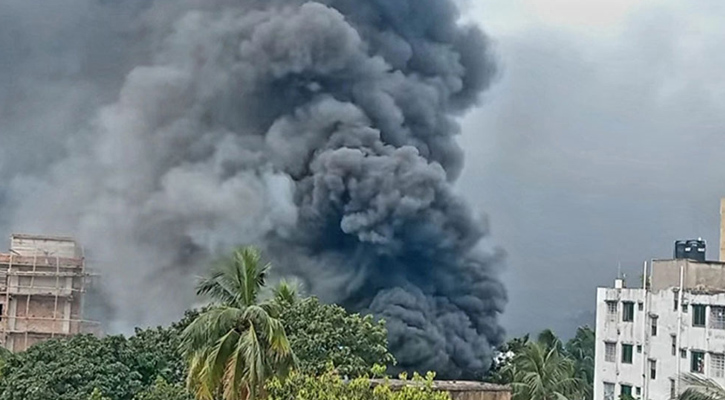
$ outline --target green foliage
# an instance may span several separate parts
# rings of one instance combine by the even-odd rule
[[[548,349],[556,348],[559,353],[563,353],[564,347],[561,341],[554,332],[549,329],[545,329],[539,333],[536,341],[544,346]]]
[[[503,352],[510,351],[514,353],[517,353],[524,349],[529,342],[529,336],[527,333],[525,336],[518,338],[514,338],[506,343]]]
[[[210,297],[215,305],[202,313],[183,330],[181,345],[184,355],[189,362],[188,386],[198,399],[211,400],[220,395],[226,400],[257,399],[269,377],[285,374],[294,364],[294,358],[282,323],[279,319],[280,306],[277,302],[261,300],[269,265],[261,265],[261,254],[255,248],[245,248],[234,252],[232,256],[221,261],[212,270],[209,276],[201,280],[197,286],[197,295]]]
[[[301,372],[312,375],[320,375],[326,372],[328,363],[332,362],[341,376],[356,377],[364,375],[376,364],[388,366],[394,364],[394,358],[387,350],[387,334],[383,321],[375,322],[371,316],[362,316],[358,314],[350,314],[340,306],[323,304],[316,297],[297,301],[291,306],[283,309],[281,316],[291,347],[298,359]]]
[[[234,399],[263,394],[263,386],[269,377],[282,376],[294,360],[291,350],[298,351],[301,359],[299,380],[317,381],[312,376],[322,374],[321,381],[339,379],[326,372],[334,369],[338,376],[361,377],[373,368],[379,377],[394,360],[387,350],[387,335],[383,322],[375,322],[372,318],[348,313],[340,306],[323,304],[314,298],[299,299],[295,287],[284,284],[279,286],[265,302],[263,294],[267,266],[259,266],[259,253],[246,248],[216,267],[210,277],[200,282],[197,293],[207,295],[216,302],[200,310],[188,311],[182,320],[166,328],[137,329],[133,337],[112,336],[101,339],[88,335],[42,342],[19,354],[12,354],[0,348],[0,400],[190,400],[192,396],[183,384],[185,380],[206,399]],[[438,397],[425,397],[419,388],[388,394],[375,394],[368,383],[366,391],[375,399],[394,400],[438,400]],[[360,397],[352,390],[350,396]],[[342,390],[351,390],[346,384]]]
[[[447,393],[433,390],[433,385],[434,373],[429,372],[424,379],[416,373],[413,378],[413,384],[405,386],[398,390],[394,390],[387,384],[377,386],[374,391],[375,399],[384,400],[450,400],[450,395]],[[405,376],[400,377],[405,380]]]
[[[450,400],[448,393],[435,391],[432,387],[434,375],[430,373],[424,378],[416,374],[408,386],[395,390],[387,383],[379,384],[374,386],[368,378],[360,377],[346,382],[337,374],[329,372],[316,377],[302,374],[294,373],[286,380],[274,379],[267,385],[269,400]]]
[[[529,342],[529,336],[528,334],[519,338],[513,338],[499,347],[496,351],[497,353],[488,372],[488,376],[484,380],[489,383],[500,384],[508,384],[512,382],[513,378],[510,374],[510,370],[505,367],[511,363],[512,359],[509,355],[511,354],[515,355],[521,352]]]
[[[725,400],[725,388],[715,381],[709,378],[694,374],[683,374],[680,379],[681,384],[685,389],[678,398],[680,400]]]
[[[510,364],[505,367],[502,372],[511,377],[511,385],[513,389],[513,400],[548,400],[553,399],[566,400],[580,399],[585,396],[588,390],[586,383],[578,377],[574,361],[560,353],[557,346],[549,347],[546,343],[530,342],[517,354],[513,358]]]
[[[575,361],[576,376],[585,382],[588,387],[588,391],[587,399],[593,398],[593,387],[595,360],[595,334],[593,330],[587,326],[577,328],[575,337],[568,341],[565,347],[565,351],[568,357]]]
[[[296,303],[299,299],[299,293],[297,285],[288,282],[283,280],[276,285],[272,290],[275,302],[284,307],[287,306],[291,306]]]
[[[82,335],[63,340],[53,340],[39,343],[22,353],[7,356],[0,381],[0,400],[85,400],[90,399],[129,400],[160,377],[172,383],[183,382],[186,374],[185,364],[178,349],[180,331],[178,324],[171,327],[144,330],[136,329],[136,335],[127,340],[119,335],[99,339],[89,335]]]
[[[102,392],[97,388],[94,388],[94,389],[89,398],[87,399],[92,400],[111,400],[107,397],[103,396]]]
[[[137,395],[133,400],[194,400],[191,395],[182,384],[169,384],[163,379],[159,377],[154,384]]]
[[[51,340],[33,346],[25,352],[14,355],[8,359],[5,369],[5,373],[0,380],[1,389],[0,400],[86,400],[96,389],[112,400],[129,400],[143,387],[145,382],[154,378],[144,375],[138,368],[137,357],[124,338],[119,336],[108,337],[101,340],[89,335],[74,337],[68,340]]]
[[[186,364],[184,361],[179,349],[180,343],[180,331],[173,327],[167,328],[156,327],[158,328],[143,330],[137,328],[134,336],[129,339],[129,347],[136,357],[136,368],[143,376],[155,379],[158,376],[169,382],[176,383],[184,382],[186,375]],[[148,380],[145,384],[149,384]]]
[[[594,368],[595,346],[595,332],[587,326],[578,328],[575,336],[564,345],[558,337],[550,330],[544,330],[538,335],[535,343],[547,352],[554,350],[551,354],[551,360],[558,360],[556,362],[571,366],[573,370],[571,377],[575,379],[586,399],[592,399]],[[522,383],[520,378],[513,376],[517,370],[515,363],[521,363],[524,358],[522,354],[531,355],[531,343],[528,335],[512,339],[498,349],[499,355],[513,354],[513,357],[501,357],[498,362],[494,362],[486,380],[488,382],[502,384]]]

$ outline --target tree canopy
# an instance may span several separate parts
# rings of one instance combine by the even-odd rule
[[[112,400],[130,400],[144,387],[156,378],[155,372],[150,376],[143,360],[149,354],[138,346],[134,351],[126,339],[120,336],[115,336],[99,339],[89,335],[81,335],[65,340],[52,340],[40,343],[23,352],[9,357],[4,367],[0,385],[2,389],[0,400],[86,400],[95,390]]]
[[[432,386],[434,374],[430,373],[425,377],[415,374],[409,386],[394,390],[385,382],[374,386],[367,377],[360,377],[347,382],[334,372],[329,372],[317,377],[309,375],[294,373],[284,381],[277,379],[272,380],[269,385],[269,400],[450,400],[450,394],[434,390]],[[400,377],[405,380],[405,376]]]
[[[449,395],[432,390],[430,386],[431,375],[425,377],[415,376],[411,386],[396,391],[384,384],[373,385],[368,376],[381,374],[396,361],[387,349],[387,334],[384,321],[375,321],[373,317],[350,313],[338,305],[323,303],[315,297],[300,297],[294,287],[283,283],[273,288],[265,287],[268,265],[261,263],[261,255],[253,249],[240,249],[215,267],[199,282],[197,293],[208,296],[212,303],[201,309],[188,311],[181,320],[167,327],[137,329],[132,337],[112,336],[101,338],[85,335],[42,342],[21,353],[0,352],[0,400],[190,400],[194,398],[185,383],[190,383],[196,397],[219,400],[226,394],[236,393],[228,399],[268,397],[273,400],[332,400],[446,400]],[[593,355],[593,332],[583,327],[574,339],[563,346],[551,331],[538,336],[542,343],[531,342],[528,336],[511,340],[500,349],[511,356],[494,369],[501,383],[524,384],[528,378],[550,383],[553,377],[566,377],[576,380],[591,376]],[[548,375],[531,378],[528,365],[539,365]],[[283,379],[293,353],[297,368],[288,379]],[[569,386],[554,386],[554,392],[565,394]]]
[[[300,300],[288,307],[284,308],[281,317],[292,348],[299,360],[300,370],[305,373],[316,375],[326,372],[327,365],[331,362],[341,376],[358,377],[367,373],[374,364],[389,365],[394,364],[394,358],[387,350],[387,333],[383,322],[375,322],[371,316],[362,316],[358,314],[350,314],[340,306],[323,304],[315,297]]]

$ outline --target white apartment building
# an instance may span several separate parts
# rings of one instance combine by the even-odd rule
[[[725,385],[725,262],[701,262],[682,259],[654,261],[645,266],[640,288],[627,288],[622,280],[616,280],[614,288],[597,288],[596,347],[594,389],[594,400],[614,400],[624,393],[643,400],[668,400],[685,389],[677,377],[685,373],[703,374]]]

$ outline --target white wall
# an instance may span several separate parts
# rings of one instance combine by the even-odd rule
[[[712,377],[713,373],[710,363],[713,353],[725,354],[725,330],[711,328],[710,305],[725,306],[725,294],[704,295],[685,292],[683,304],[687,304],[687,312],[678,304],[678,311],[673,310],[676,293],[673,289],[662,290],[654,293],[639,289],[621,289],[599,288],[597,292],[597,321],[596,332],[597,338],[594,395],[595,400],[604,400],[604,382],[616,383],[615,398],[619,397],[622,383],[633,386],[632,394],[636,397],[653,400],[668,399],[670,395],[671,380],[678,376],[678,363],[681,373],[690,373],[691,350],[705,352],[705,375]],[[705,327],[692,327],[693,304],[707,305]],[[622,322],[622,301],[635,301],[635,317],[633,322]],[[622,343],[634,344],[633,361],[631,365],[621,363]],[[615,363],[605,362],[605,343],[608,341],[617,343],[617,351]],[[616,321],[608,321],[606,300],[618,301]],[[679,347],[672,356],[672,335],[678,334],[678,316],[681,312],[682,319]],[[650,379],[649,359],[657,360],[655,380]],[[652,316],[657,316],[657,336],[651,336],[651,320]],[[681,358],[680,349],[686,350],[686,358]],[[642,353],[637,352],[636,345],[642,345]],[[716,378],[721,384],[725,385],[725,378]],[[640,387],[641,396],[637,396],[636,387]],[[642,312],[637,305],[642,302]]]

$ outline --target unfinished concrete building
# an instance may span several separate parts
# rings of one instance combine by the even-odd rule
[[[100,334],[100,325],[83,319],[84,297],[90,274],[86,271],[83,250],[72,238],[25,235],[11,235],[10,249],[8,253],[0,253],[0,345],[14,352],[22,351],[38,342],[52,338],[68,336],[80,333]]]

